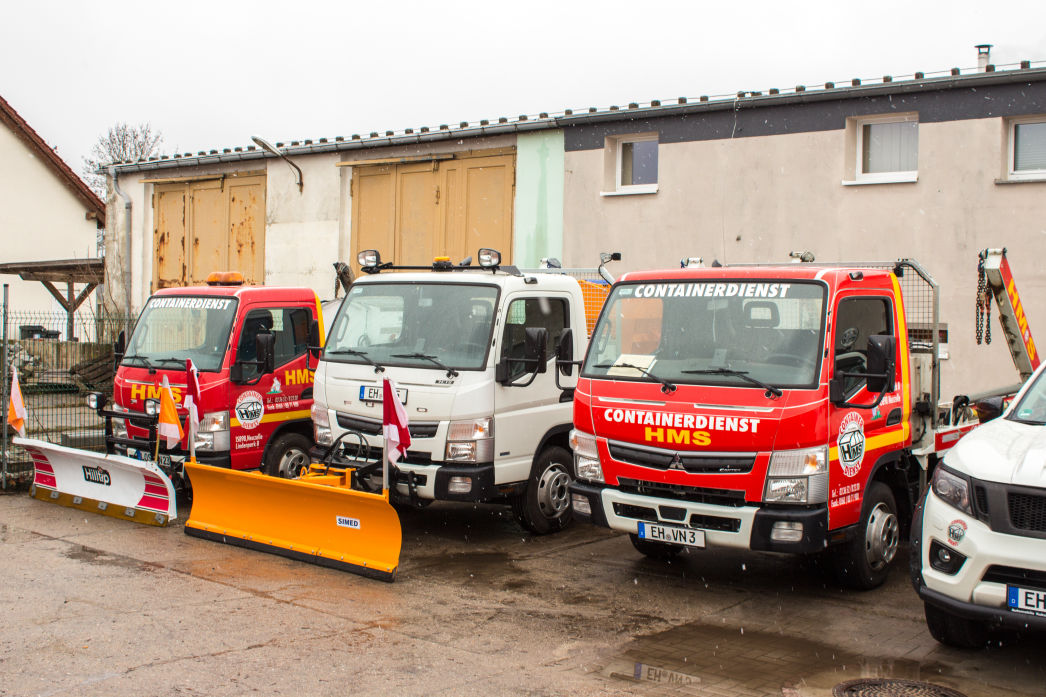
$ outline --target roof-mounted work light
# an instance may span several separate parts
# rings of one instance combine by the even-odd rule
[[[371,249],[359,252],[357,258],[359,265],[364,268],[380,266],[381,261],[379,251]]]
[[[496,267],[500,265],[501,255],[499,251],[488,248],[481,248],[478,253],[478,260],[479,266],[485,268]]]

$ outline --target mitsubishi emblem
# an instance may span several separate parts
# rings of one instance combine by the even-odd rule
[[[668,469],[679,470],[684,470],[678,453],[675,453],[673,459],[669,464]]]

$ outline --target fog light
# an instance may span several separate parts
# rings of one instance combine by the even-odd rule
[[[588,497],[581,494],[573,493],[572,496],[572,500],[573,510],[577,513],[583,515],[591,515],[591,506]]]
[[[771,540],[782,542],[800,542],[803,537],[803,523],[792,521],[778,521],[774,523],[770,536]]]
[[[951,561],[951,553],[947,549],[942,547],[938,551],[937,558],[943,563],[948,565]]]
[[[956,550],[952,549],[934,539],[930,545],[928,556],[929,561],[932,568],[940,572],[950,575],[956,574],[963,566],[967,558],[966,556]]]
[[[155,416],[159,414],[160,404],[158,400],[151,399],[147,399],[144,403],[144,411],[146,415],[151,416]]]
[[[454,476],[450,478],[448,485],[448,493],[457,494],[466,494],[470,492],[472,488],[472,481],[471,477]]]

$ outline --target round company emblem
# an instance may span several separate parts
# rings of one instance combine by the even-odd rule
[[[952,521],[948,528],[948,533],[949,541],[953,546],[958,544],[964,537],[967,530],[967,524],[962,520],[957,519],[957,520]]]
[[[264,405],[262,395],[255,391],[245,391],[239,395],[235,407],[236,416],[242,427],[249,430],[256,428],[259,424],[264,414]]]
[[[839,460],[845,476],[850,477],[856,476],[860,469],[865,450],[864,421],[858,412],[851,412],[845,416],[840,425],[839,434],[837,441]]]

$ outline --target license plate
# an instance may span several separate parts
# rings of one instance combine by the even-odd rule
[[[638,537],[645,540],[670,543],[701,548],[705,548],[705,532],[701,530],[638,522]]]
[[[1046,591],[1035,589],[1012,586],[1007,586],[1008,607],[1013,611],[1030,614],[1041,617],[1046,617]]]
[[[158,466],[169,468],[175,465],[181,465],[184,461],[184,456],[165,454],[159,454]]]
[[[360,401],[373,402],[379,402],[383,400],[383,386],[372,386],[364,385],[360,387],[360,393],[359,397]],[[407,390],[402,388],[397,388],[396,392],[401,402],[405,405],[407,401]]]

